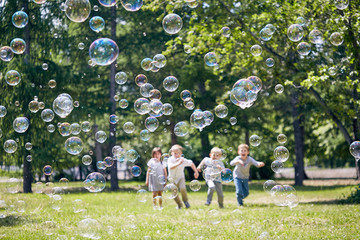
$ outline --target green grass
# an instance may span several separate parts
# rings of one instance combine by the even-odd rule
[[[218,209],[215,193],[213,203],[208,207],[204,206],[207,188],[204,184],[199,192],[192,192],[188,187],[188,192],[191,205],[190,209],[177,210],[174,200],[166,200],[162,211],[152,209],[150,193],[146,203],[139,202],[136,197],[136,189],[140,184],[133,182],[120,184],[122,191],[114,193],[108,192],[97,193],[73,192],[63,195],[63,201],[60,212],[52,209],[48,196],[43,194],[1,194],[0,198],[9,202],[24,200],[26,204],[26,212],[20,215],[12,215],[0,220],[0,239],[73,239],[86,239],[79,236],[77,223],[85,217],[95,218],[101,227],[99,233],[103,239],[143,239],[149,236],[153,239],[258,239],[263,232],[267,232],[270,239],[360,239],[360,233],[358,227],[360,220],[360,206],[335,204],[337,200],[350,193],[353,186],[336,185],[332,186],[305,186],[296,188],[301,203],[296,208],[280,207],[273,205],[271,199],[262,189],[262,182],[255,181],[250,184],[250,195],[245,201],[245,207],[237,208],[233,183],[224,186],[225,209]],[[82,213],[73,213],[73,203],[74,199],[81,199],[87,211]],[[212,217],[208,212],[213,209],[219,212],[219,217]],[[56,226],[48,226],[45,221],[54,221]],[[212,224],[212,220],[222,220],[219,224]],[[243,223],[234,226],[234,221]],[[111,228],[113,233],[108,233]],[[79,186],[79,182],[73,185]]]

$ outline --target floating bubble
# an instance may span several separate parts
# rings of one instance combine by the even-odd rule
[[[102,66],[109,65],[114,62],[117,58],[119,53],[119,49],[117,44],[112,40],[108,38],[100,38],[96,40],[90,45],[89,52],[90,57],[93,62],[94,63]]]
[[[126,122],[125,124],[124,122],[123,128],[124,132],[128,134],[130,134],[134,132],[135,130],[135,125],[131,122]]]
[[[204,57],[205,64],[210,67],[218,66],[217,65],[217,58],[215,53],[213,52],[208,52]]]
[[[32,144],[29,142],[28,141],[25,145],[25,149],[29,151],[32,149]]]
[[[85,121],[81,123],[81,128],[83,132],[88,132],[92,129],[91,128],[90,122],[86,121]]]
[[[179,85],[179,83],[176,77],[172,76],[169,76],[164,79],[163,84],[164,88],[169,92],[173,92],[176,91]]]
[[[81,50],[83,50],[85,48],[85,44],[81,42],[78,44],[78,48]]]
[[[263,41],[267,41],[271,40],[273,33],[271,29],[270,28],[266,28],[266,27],[262,29],[261,28],[260,34],[259,32],[260,37]]]
[[[178,189],[176,185],[172,183],[167,184],[164,188],[163,193],[164,193],[164,197],[168,199],[173,199],[177,197],[178,195]]]
[[[42,65],[42,69],[46,71],[47,69],[48,71],[48,64],[47,63],[43,63]]]
[[[164,105],[163,103],[162,110],[165,116],[166,115],[171,115],[173,111],[173,108],[171,104],[167,103],[165,103]]]
[[[180,94],[180,98],[184,101],[187,99],[192,97],[192,95],[190,91],[188,90],[183,90]]]
[[[228,114],[228,109],[225,105],[219,104],[221,105],[216,106],[214,112],[215,110],[215,115],[220,118],[225,118]]]
[[[6,183],[6,188],[8,193],[14,194],[19,192],[21,189],[21,183],[22,183],[21,179],[15,178],[9,178]]]
[[[287,35],[290,40],[294,42],[297,42],[301,40],[304,34],[304,31],[301,25],[297,24],[294,24],[290,26],[287,31]]]
[[[304,56],[308,55],[311,51],[311,45],[305,42],[302,42],[298,44],[297,47],[297,51],[300,55]]]
[[[127,81],[127,74],[124,72],[118,72],[117,74],[116,72],[115,79],[116,83],[120,85],[122,85],[126,83]]]
[[[272,58],[268,58],[268,60],[267,58],[265,62],[268,67],[273,67],[275,63],[274,59]]]
[[[145,122],[145,126],[150,132],[154,132],[159,126],[159,120],[158,122],[157,118],[153,117],[149,117],[147,118],[146,118]]]
[[[261,138],[257,135],[252,135],[249,139],[250,144],[255,147],[259,146],[261,142]]]
[[[189,131],[190,126],[189,125],[187,122],[183,121],[178,123],[177,123],[174,128],[174,134],[179,137],[183,137],[187,135]]]
[[[105,132],[101,130],[99,131],[97,131],[95,135],[96,142],[97,140],[99,143],[103,143],[107,140],[107,136]]]
[[[281,144],[285,144],[287,140],[287,138],[285,134],[279,134],[277,137],[277,141]]]
[[[268,24],[264,27],[270,29],[271,33],[272,36],[274,34],[276,30],[275,26],[272,25],[272,24]]]
[[[7,46],[4,46],[0,48],[0,57],[2,61],[8,62],[12,60],[14,56],[14,53],[11,47]]]
[[[78,227],[76,232],[81,236],[85,238],[92,239],[100,239],[101,237],[100,233],[102,230],[102,225],[96,220],[91,218],[87,218],[82,220],[77,224],[77,228]]]
[[[114,162],[113,158],[112,158],[108,156],[109,157],[105,157],[103,162],[105,166],[105,167],[109,167],[113,166]]]
[[[154,88],[153,85],[152,85],[149,83],[144,83],[146,84],[142,84],[140,88],[140,94],[144,97],[149,97],[151,96],[151,92]]]
[[[284,165],[283,167],[283,162],[282,162],[278,160],[274,160],[276,161],[273,161],[271,165],[271,169],[276,173],[278,173],[282,172]]]
[[[99,0],[99,2],[102,6],[109,7],[115,6],[117,2],[117,0]]]
[[[262,47],[259,45],[253,45],[250,49],[251,54],[254,56],[260,56],[262,52]]]
[[[349,1],[347,0],[334,0],[334,4],[337,9],[342,10],[346,9],[348,7],[349,3]]]
[[[147,201],[148,197],[147,191],[145,189],[141,189],[137,191],[136,198],[137,198],[139,202],[145,203]]]
[[[270,194],[271,189],[276,185],[278,184],[273,180],[268,180],[263,184],[263,188],[266,193]]]
[[[236,117],[231,117],[230,120],[229,120],[231,125],[235,125],[237,122],[237,121]]]
[[[145,129],[141,131],[140,134],[140,139],[143,141],[147,141],[149,140],[151,135],[150,136],[150,131],[146,129]]]
[[[192,47],[189,45],[184,45],[184,52],[188,54],[190,54],[192,51]]]
[[[138,114],[143,115],[149,113],[151,111],[150,104],[149,100],[145,98],[140,98],[136,100],[134,104],[134,109]]]
[[[98,161],[96,164],[97,169],[103,170],[107,169],[106,168],[104,161]]]
[[[301,26],[305,26],[306,24],[306,20],[302,17],[298,17],[295,22],[297,24]]]
[[[209,111],[204,111],[203,114],[203,119],[205,120],[205,124],[208,126],[212,123],[214,119],[214,115]]]
[[[196,192],[200,190],[201,189],[201,185],[199,181],[197,180],[193,180],[191,181],[189,186],[192,191]]]
[[[334,76],[336,75],[337,71],[335,67],[331,67],[328,69],[329,75]]]
[[[311,43],[316,44],[323,44],[323,35],[321,31],[315,29],[310,32],[308,37]]]
[[[29,110],[33,113],[34,113],[38,112],[40,108],[39,103],[37,100],[32,100],[28,105]]]
[[[91,10],[91,5],[89,0],[66,0],[65,5],[65,14],[71,21],[76,22],[83,22],[89,17]]]
[[[5,140],[4,147],[5,152],[10,153],[14,153],[17,149],[17,144],[15,140],[10,139],[6,141]]]
[[[282,84],[277,84],[275,87],[275,92],[279,94],[283,93],[284,89],[284,88]]]
[[[20,28],[24,28],[28,23],[28,15],[24,12],[22,11],[19,11],[15,12],[12,16],[12,22],[15,27]]]
[[[74,107],[72,98],[69,94],[63,93],[59,95],[58,95],[56,99],[53,102],[53,110],[58,116],[62,118],[66,118],[72,111]]]
[[[151,100],[150,104],[150,108],[153,112],[157,114],[158,113],[162,110],[162,107],[163,105],[161,101],[157,99],[152,99],[154,100]]]
[[[225,168],[221,170],[221,180],[226,183],[228,183],[232,181],[233,179],[233,174],[231,170],[227,168]]]
[[[5,116],[7,113],[6,107],[5,107],[1,105],[0,106],[0,116],[1,118],[5,117]]]
[[[280,161],[283,162],[287,161],[289,157],[289,152],[287,148],[283,146],[279,146],[274,149],[274,157],[275,159]]]
[[[44,109],[41,113],[41,117],[44,122],[51,122],[54,118],[54,112],[50,109]]]
[[[119,121],[119,117],[117,115],[113,114],[111,116],[110,114],[109,120],[110,124],[115,124]]]
[[[49,124],[47,127],[48,132],[53,133],[55,130],[55,126],[53,124]]]
[[[80,124],[76,123],[72,123],[70,126],[70,130],[72,135],[76,135],[80,134],[81,130],[81,128]]]
[[[49,165],[45,165],[43,169],[43,173],[48,176],[52,174],[53,170],[51,166]]]
[[[147,78],[144,74],[140,74],[135,77],[135,81],[136,85],[140,87],[144,84],[147,83],[148,79]]]
[[[164,55],[160,54],[156,54],[153,58],[153,64],[158,68],[163,68],[166,64],[166,57]]]
[[[146,71],[150,71],[153,67],[153,60],[150,58],[146,58],[141,61],[141,65],[142,69]]]
[[[139,166],[135,165],[131,168],[131,174],[135,177],[139,177],[141,173],[141,168]]]
[[[198,6],[198,2],[199,1],[196,0],[189,2],[190,1],[186,1],[187,6],[191,8],[196,8]]]
[[[83,149],[83,144],[80,138],[76,137],[69,137],[65,142],[65,148],[67,152],[73,155],[78,155]]]
[[[104,189],[106,184],[106,180],[104,176],[101,173],[95,172],[91,173],[90,173],[86,178],[84,182],[84,188],[88,190],[90,192],[100,192]]]
[[[156,99],[160,100],[162,96],[161,92],[157,89],[154,89],[150,91],[150,98],[149,96],[150,100],[152,100]]]
[[[82,163],[87,166],[88,166],[92,163],[92,159],[90,155],[84,155],[82,158]]]
[[[337,32],[335,32],[331,34],[330,37],[330,41],[332,45],[337,46],[341,45],[343,43],[344,39],[341,33]]]
[[[54,80],[50,80],[48,83],[49,87],[51,88],[55,88],[56,86],[56,81]]]
[[[69,136],[71,133],[71,125],[69,123],[65,122],[63,124],[62,122],[59,126],[59,133],[63,136]]]
[[[143,4],[143,0],[121,0],[121,3],[125,10],[130,11],[132,12],[137,11],[141,8]]]
[[[5,81],[6,81],[8,85],[13,86],[15,86],[19,84],[21,80],[21,78],[20,73],[15,70],[12,70],[8,71],[5,75]]]
[[[176,14],[167,14],[163,19],[162,24],[164,29],[166,33],[170,34],[174,34],[178,33],[181,29],[183,25],[183,22],[180,16]]]
[[[211,210],[208,213],[207,219],[209,219],[210,223],[214,225],[216,225],[220,223],[221,221],[221,217],[219,211],[215,209]]]
[[[226,37],[230,37],[231,33],[231,31],[229,27],[223,27],[221,30],[222,36]]]
[[[29,120],[25,117],[20,117],[16,118],[13,122],[13,127],[15,131],[19,133],[23,133],[26,132],[30,124]]]
[[[157,181],[158,179],[158,182],[162,185],[164,185],[166,183],[166,179],[164,175],[159,175]],[[166,166],[167,160],[165,160],[165,163],[163,160],[163,165]]]
[[[103,30],[105,26],[105,22],[103,18],[99,16],[95,16],[91,18],[89,22],[90,27],[93,31],[98,32],[102,31]]]
[[[133,163],[139,158],[139,155],[136,150],[132,149],[131,149],[127,151],[125,155],[125,160]]]
[[[119,102],[119,104],[120,108],[125,109],[128,107],[128,101],[125,99],[121,99]]]
[[[354,158],[358,160],[359,158],[360,160],[360,141],[356,141],[352,142],[349,148],[349,150],[351,154]]]
[[[20,54],[24,53],[24,52],[26,48],[26,44],[24,40],[20,38],[16,38],[11,41],[10,46],[12,50],[15,54]]]

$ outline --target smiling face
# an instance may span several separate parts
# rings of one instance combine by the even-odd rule
[[[249,154],[249,152],[247,148],[243,147],[242,147],[238,149],[238,153],[241,158],[241,159],[246,160],[246,159]]]
[[[220,153],[215,151],[212,151],[210,154],[210,158],[213,160],[219,160],[221,156],[221,151]]]
[[[155,152],[153,155],[153,157],[159,160],[160,160],[162,154],[159,152]]]
[[[175,151],[174,149],[171,153],[172,156],[176,159],[180,158],[182,154],[182,151],[181,151],[177,149]]]

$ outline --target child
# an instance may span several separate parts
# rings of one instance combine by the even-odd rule
[[[172,146],[170,150],[172,156],[168,159],[169,180],[171,177],[174,181],[174,184],[178,187],[181,193],[182,197],[182,199],[186,207],[186,208],[190,208],[190,204],[189,204],[186,190],[185,181],[184,168],[189,166],[193,169],[194,173],[194,177],[197,179],[199,175],[197,170],[192,160],[185,159],[182,155],[182,148],[181,146],[176,144],[176,145]],[[182,208],[182,203],[181,203],[179,195],[177,195],[175,199],[174,199],[178,206],[178,209]]]
[[[199,173],[205,164],[205,168],[204,171],[206,175],[210,174],[210,177],[205,179],[208,186],[208,190],[207,199],[205,205],[209,206],[211,203],[214,191],[216,190],[218,199],[218,203],[220,208],[223,208],[223,201],[224,197],[223,192],[221,180],[221,171],[224,167],[224,165],[220,160],[222,153],[220,148],[216,147],[215,147],[211,149],[210,156],[203,159],[197,168],[198,172],[199,170]]]
[[[155,210],[156,208],[156,199],[159,199],[159,208],[161,211],[162,207],[162,192],[166,183],[159,181],[159,176],[163,175],[165,180],[167,179],[167,175],[166,166],[164,166],[161,160],[162,153],[160,148],[157,147],[152,150],[152,159],[149,160],[148,164],[148,168],[146,176],[146,185],[148,186],[149,190],[153,192],[153,206]]]
[[[265,164],[262,162],[255,161],[252,157],[248,156],[249,154],[249,146],[246,144],[242,144],[238,146],[238,152],[239,156],[238,156],[233,160],[230,163],[231,166],[235,166],[234,172],[233,172],[236,190],[236,195],[238,203],[239,206],[243,206],[243,199],[247,197],[249,194],[249,189],[248,182],[250,171],[251,164],[259,168],[264,166]]]

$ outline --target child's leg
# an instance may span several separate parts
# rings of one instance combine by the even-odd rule
[[[180,180],[178,184],[178,187],[181,193],[182,197],[182,201],[184,202],[188,202],[187,192],[186,190],[185,179],[184,178],[180,179]]]
[[[213,197],[213,194],[215,190],[215,186],[214,181],[210,180],[206,181],[206,182],[208,186],[208,190],[207,197],[206,205],[210,205]]]
[[[157,196],[160,196],[159,201],[159,206],[162,207],[162,191],[158,191],[157,194]]]
[[[249,190],[248,179],[242,179],[243,183],[242,181],[243,189],[243,198],[246,198],[249,194]]]
[[[174,199],[178,206],[178,208],[182,208],[182,206],[183,206],[181,201],[180,198],[179,193]],[[175,184],[178,188],[179,190],[179,183],[178,183],[176,184]]]
[[[243,192],[241,180],[243,179],[235,178],[234,181],[235,179],[236,194],[237,200],[239,205],[243,205]]]
[[[222,183],[220,182],[214,182],[216,189],[218,199],[218,203],[220,208],[223,208],[223,202],[224,198],[223,191]]]
[[[156,206],[156,200],[157,192],[155,191],[151,192],[153,193],[153,206]]]

